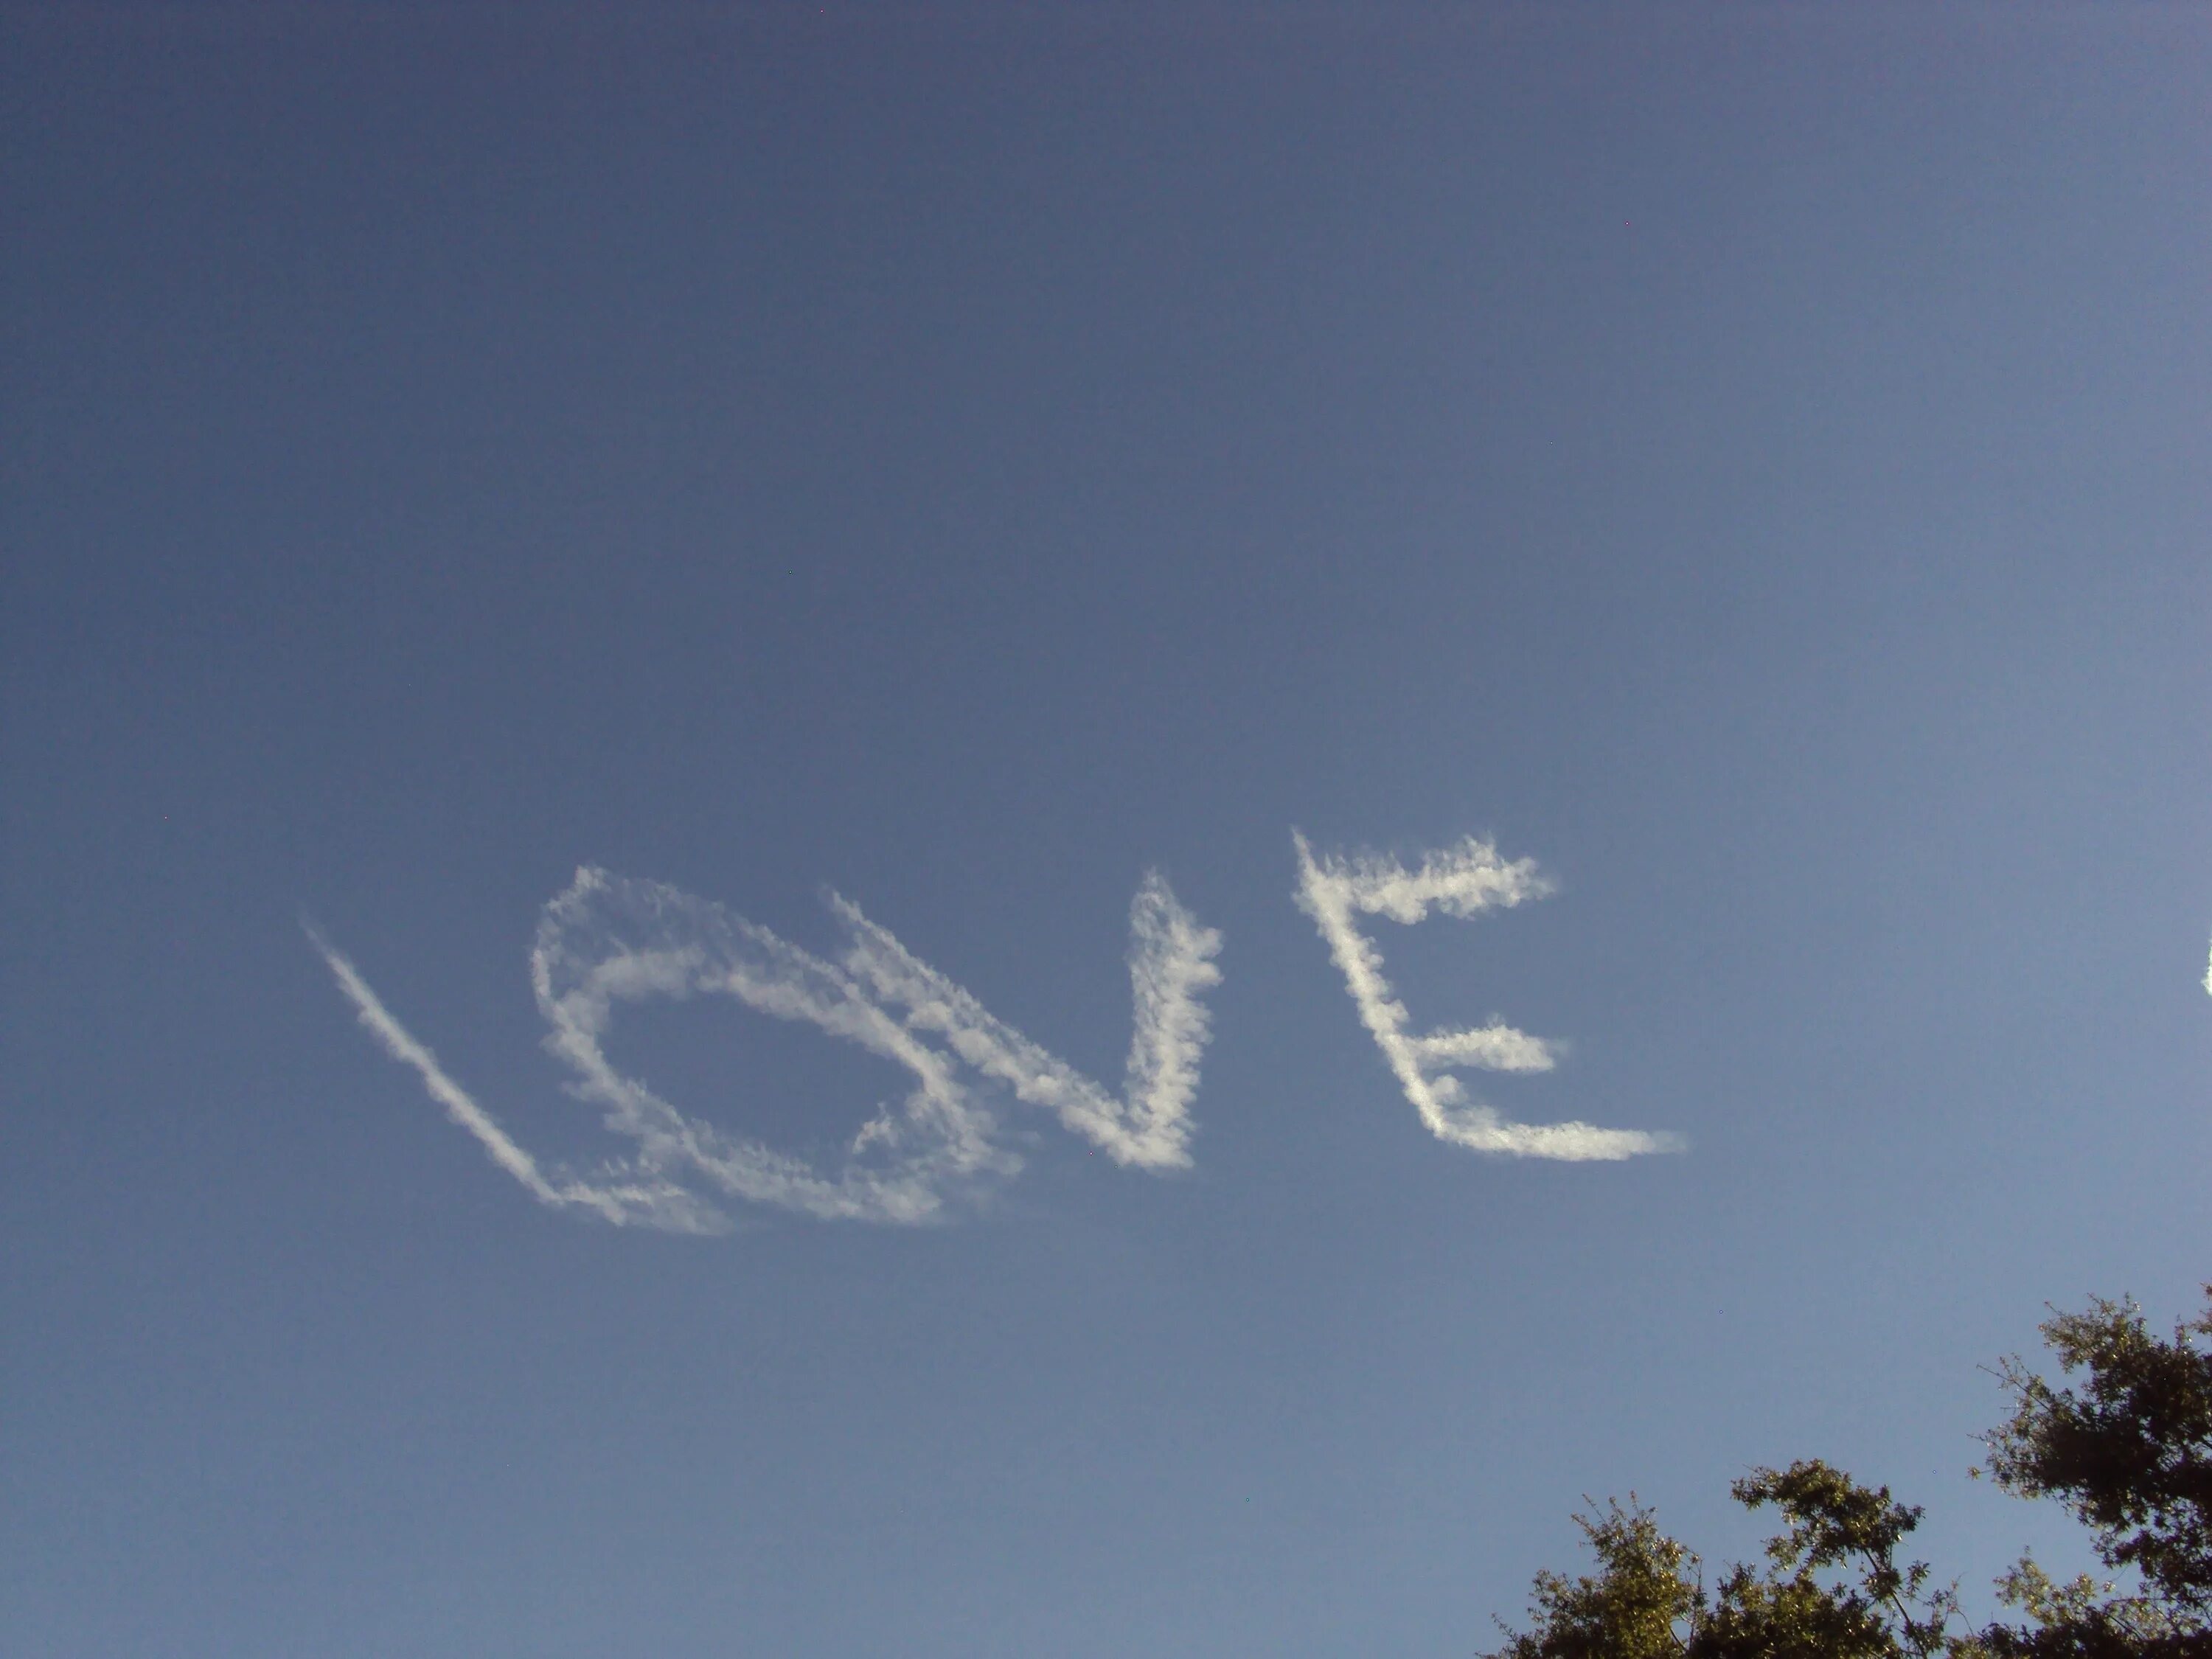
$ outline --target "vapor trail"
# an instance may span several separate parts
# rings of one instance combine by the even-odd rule
[[[1556,1062],[1555,1044],[1503,1024],[1409,1036],[1407,1012],[1384,976],[1382,955],[1357,925],[1358,914],[1378,915],[1404,924],[1418,923],[1433,908],[1461,919],[1541,898],[1553,890],[1530,859],[1504,861],[1492,843],[1469,837],[1451,849],[1427,854],[1415,870],[1387,858],[1316,857],[1303,835],[1292,831],[1300,875],[1296,901],[1316,922],[1360,1016],[1425,1125],[1441,1140],[1489,1153],[1577,1161],[1609,1160],[1684,1149],[1682,1138],[1665,1133],[1605,1128],[1578,1121],[1535,1126],[1511,1121],[1485,1103],[1470,1099],[1451,1068],[1466,1066],[1522,1073],[1552,1070]]]
[[[1066,1127],[1097,1145],[1120,1164],[1154,1169],[1188,1166],[1189,1115],[1210,1020],[1198,994],[1221,979],[1211,959],[1220,950],[1220,933],[1199,925],[1156,872],[1147,873],[1132,905],[1129,969],[1133,991],[1133,1029],[1122,1097],[1117,1098],[984,1010],[973,996],[918,959],[850,901],[832,894],[830,903],[854,938],[843,963],[883,1003],[904,1008],[908,1029],[941,1035],[961,1060],[987,1077],[1006,1085],[1018,1100],[1053,1109]]]
[[[1023,1161],[1002,1139],[996,1110],[969,1086],[963,1067],[1056,1115],[1122,1164],[1159,1170],[1188,1165],[1191,1115],[1209,1018],[1199,995],[1218,981],[1219,933],[1199,925],[1156,872],[1146,875],[1132,905],[1130,956],[1134,1024],[1124,1094],[1118,1098],[1003,1022],[838,894],[827,899],[851,939],[841,962],[822,959],[717,904],[662,884],[586,867],[543,911],[529,959],[532,990],[549,1029],[544,1046],[571,1074],[566,1091],[600,1109],[606,1127],[636,1143],[635,1153],[592,1179],[549,1175],[388,1012],[350,963],[310,928],[310,936],[380,1047],[421,1075],[431,1096],[542,1204],[585,1208],[611,1221],[687,1231],[721,1231],[729,1219],[703,1193],[830,1218],[911,1224],[939,1219],[951,1200],[1017,1174]],[[900,1103],[884,1108],[827,1164],[791,1155],[690,1115],[609,1060],[605,1044],[619,1006],[653,998],[721,995],[769,1017],[804,1023],[907,1068],[914,1085]]]
[[[638,1223],[677,1231],[705,1232],[722,1231],[722,1218],[678,1187],[662,1182],[612,1180],[596,1183],[564,1176],[557,1181],[549,1178],[532,1155],[512,1139],[494,1117],[446,1073],[433,1052],[412,1036],[383,1003],[350,962],[312,925],[305,925],[308,937],[331,970],[341,990],[356,1008],[359,1020],[389,1056],[416,1071],[450,1120],[477,1139],[497,1165],[509,1173],[543,1204],[587,1209],[616,1224]]]

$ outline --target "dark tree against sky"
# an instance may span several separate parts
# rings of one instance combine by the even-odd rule
[[[2127,1585],[2082,1577],[2061,1584],[2028,1556],[1999,1582],[1998,1596],[2026,1621],[1972,1629],[1962,1620],[1960,1595],[1923,1562],[1899,1559],[1923,1514],[1815,1459],[1755,1472],[1730,1490],[1750,1510],[1777,1509],[1784,1522],[1759,1565],[1731,1565],[1708,1588],[1699,1558],[1632,1501],[1577,1518],[1598,1566],[1582,1577],[1542,1572],[1533,1588],[1530,1629],[1515,1635],[1489,1659],[2180,1659],[2212,1651],[2212,1285],[2205,1315],[2179,1324],[2171,1340],[2154,1336],[2133,1304],[2099,1299],[2083,1312],[2056,1315],[2041,1328],[2064,1376],[2081,1373],[2079,1386],[2054,1385],[2018,1357],[2004,1361],[2000,1373],[2014,1401],[2013,1414],[1988,1437],[1990,1471],[2004,1489],[2025,1498],[2057,1499],[2093,1531],[2098,1553]]]

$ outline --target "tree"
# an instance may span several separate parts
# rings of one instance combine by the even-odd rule
[[[1868,1489],[1825,1462],[1808,1459],[1779,1471],[1762,1468],[1733,1485],[1733,1496],[1750,1508],[1777,1507],[1786,1523],[1768,1546],[1765,1566],[1734,1565],[1709,1595],[1694,1553],[1660,1530],[1648,1509],[1610,1504],[1604,1516],[1576,1516],[1600,1564],[1597,1574],[1574,1580],[1547,1571],[1538,1576],[1531,1599],[1535,1628],[1511,1638],[1491,1659],[1765,1659],[1769,1656],[1822,1656],[1824,1659],[1919,1659],[1942,1652],[1955,1604],[1949,1590],[1929,1591],[1926,1564],[1897,1565],[1897,1549],[1922,1512],[1894,1503],[1887,1489]]]
[[[1960,1609],[1952,1588],[1931,1588],[1929,1565],[1897,1558],[1923,1513],[1816,1459],[1754,1472],[1730,1490],[1749,1509],[1775,1508],[1784,1520],[1760,1565],[1734,1565],[1709,1592],[1698,1555],[1660,1529],[1652,1512],[1635,1501],[1576,1517],[1598,1565],[1581,1578],[1540,1571],[1531,1591],[1532,1625],[1486,1659],[2212,1659],[2212,1285],[2205,1316],[2178,1325],[2172,1342],[2152,1336],[2133,1304],[2098,1300],[2083,1314],[2056,1314],[2041,1328],[2064,1374],[2086,1373],[2080,1389],[2051,1386],[2014,1356],[1996,1372],[2013,1399],[2012,1416],[1987,1437],[1990,1471],[2002,1489],[2026,1498],[2057,1498],[2090,1528],[2103,1562],[2136,1580],[2130,1591],[2085,1577],[2061,1585],[2027,1557],[1998,1583],[1999,1599],[2027,1616],[2026,1625],[1954,1629]]]
[[[2081,1314],[2056,1314],[2040,1328],[2065,1374],[2087,1373],[2080,1388],[2055,1388],[2014,1356],[2002,1363],[1998,1374],[2014,1401],[2012,1418],[1986,1437],[1990,1471],[2002,1487],[2021,1497],[2057,1498],[2091,1530],[2100,1558],[2111,1569],[2136,1573],[2139,1588],[2129,1594],[2084,1577],[2061,1586],[2027,1557],[2000,1585],[2002,1597],[2029,1615],[2027,1627],[1985,1632],[1985,1648],[2001,1658],[2103,1659],[2106,1656],[2212,1655],[2212,1354],[2201,1340],[2212,1337],[2212,1285],[2206,1286],[2207,1312],[2177,1325],[2171,1342],[2153,1336],[2134,1304],[2097,1299]]]
[[[1516,1634],[1490,1659],[1667,1659],[1685,1650],[1684,1632],[1695,1630],[1706,1610],[1697,1557],[1683,1545],[1663,1534],[1632,1495],[1628,1509],[1610,1499],[1604,1516],[1574,1516],[1600,1565],[1597,1574],[1573,1580],[1547,1571],[1538,1573],[1531,1593],[1537,1628],[1530,1633]]]

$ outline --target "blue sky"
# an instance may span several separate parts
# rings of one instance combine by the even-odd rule
[[[464,9],[12,7],[4,20],[5,399],[0,401],[0,1046],[7,1646],[29,1655],[1465,1654],[1575,1548],[1570,1510],[1632,1487],[1711,1554],[1752,1546],[1724,1487],[1750,1465],[1819,1454],[1929,1506],[1926,1551],[1988,1614],[1987,1579],[2028,1544],[2075,1559],[2064,1525],[1968,1481],[2000,1352],[2029,1347],[2045,1304],[2131,1291],[2163,1322],[2212,1273],[2212,790],[2210,27],[2192,9]]]

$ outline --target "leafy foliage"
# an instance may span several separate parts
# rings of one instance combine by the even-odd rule
[[[1574,1516],[1599,1564],[1597,1574],[1574,1579],[1548,1571],[1538,1573],[1532,1592],[1532,1610],[1538,1615],[1535,1632],[1515,1635],[1492,1659],[1668,1659],[1686,1650],[1686,1636],[1696,1630],[1706,1612],[1697,1556],[1659,1530],[1650,1511],[1636,1503],[1632,1494],[1628,1509],[1610,1499],[1604,1516]]]
[[[1598,1573],[1573,1580],[1549,1572],[1538,1575],[1532,1599],[1534,1629],[1515,1636],[1492,1659],[1760,1659],[1767,1656],[1834,1656],[1834,1659],[1879,1659],[1940,1653],[1954,1604],[1948,1590],[1929,1593],[1925,1564],[1897,1565],[1897,1547],[1917,1524],[1921,1512],[1893,1503],[1887,1490],[1863,1488],[1830,1465],[1811,1459],[1782,1470],[1760,1469],[1732,1488],[1737,1499],[1753,1510],[1771,1505],[1782,1511],[1785,1528],[1768,1544],[1766,1566],[1735,1565],[1709,1595],[1693,1553],[1661,1531],[1649,1510],[1611,1504],[1603,1517],[1576,1517],[1599,1561]]]
[[[2085,1577],[2062,1585],[2027,1557],[1998,1583],[1999,1599],[2027,1617],[2025,1625],[1963,1629],[1954,1589],[1932,1586],[1927,1564],[1898,1559],[1923,1513],[1816,1459],[1754,1472],[1731,1489],[1748,1509],[1775,1509],[1784,1522],[1759,1565],[1734,1565],[1709,1592],[1698,1555],[1667,1534],[1636,1499],[1576,1520],[1596,1559],[1596,1571],[1577,1578],[1541,1571],[1532,1588],[1532,1625],[1486,1659],[2212,1659],[2212,1285],[2205,1316],[2178,1326],[2171,1342],[2152,1336],[2133,1304],[2096,1300],[2085,1313],[2056,1315],[2041,1328],[2065,1375],[2085,1373],[2081,1387],[2053,1387],[2014,1357],[1997,1372],[2014,1399],[2012,1417],[1987,1437],[1990,1470],[2003,1489],[2027,1498],[2057,1498],[2091,1529],[2102,1560],[2138,1581],[2130,1592]]]
[[[1985,1632],[1987,1650],[1995,1655],[2102,1659],[2104,1656],[2212,1654],[2212,1355],[2201,1339],[2212,1338],[2212,1285],[2205,1314],[2178,1325],[2171,1342],[2153,1336],[2134,1304],[2099,1299],[2081,1313],[2054,1315],[2040,1329],[2065,1374],[2086,1373],[2080,1388],[2053,1386],[2014,1356],[1998,1371],[2014,1401],[2013,1416],[1986,1437],[1990,1472],[2003,1488],[2026,1498],[2057,1498],[2091,1529],[2100,1557],[2109,1568],[2135,1571],[2142,1589],[2127,1595],[2085,1577],[2061,1586],[2027,1558],[2000,1583],[2000,1595],[2028,1615],[2028,1627]]]

